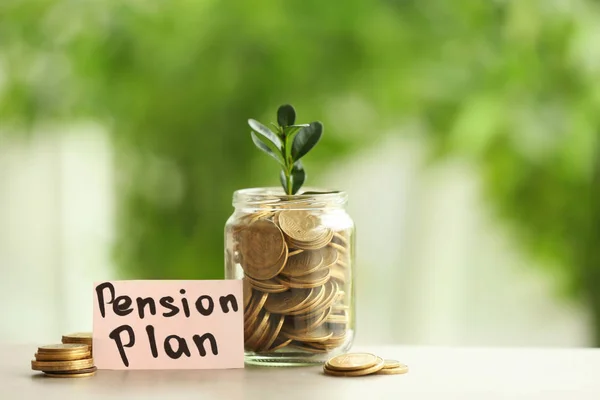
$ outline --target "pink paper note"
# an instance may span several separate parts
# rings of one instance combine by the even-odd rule
[[[242,280],[169,281],[151,280],[100,282],[94,284],[93,354],[96,366],[100,369],[215,369],[244,368]]]

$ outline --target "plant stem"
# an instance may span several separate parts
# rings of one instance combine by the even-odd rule
[[[287,171],[286,172],[286,183],[288,195],[292,195],[292,185],[291,172]]]
[[[283,129],[281,129],[280,134],[282,138],[283,146],[282,150],[285,162],[285,167],[286,167],[284,172],[286,177],[286,186],[288,195],[292,195],[292,178],[291,174],[293,166],[293,162],[290,162],[290,157],[288,157],[287,145],[287,141],[283,133]]]

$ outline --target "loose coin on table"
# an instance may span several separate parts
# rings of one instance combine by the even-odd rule
[[[348,370],[339,370],[333,369],[329,367],[329,363],[325,364],[324,368],[324,372],[329,375],[335,376],[352,377],[363,376],[372,374],[376,373],[382,369],[384,365],[384,360],[379,357],[375,357],[375,364],[365,368]]]
[[[359,370],[369,368],[379,363],[380,358],[370,353],[347,353],[332,358],[324,365],[331,370],[346,371]]]
[[[376,374],[381,375],[389,375],[404,374],[408,372],[408,366],[407,366],[403,364],[399,364],[398,366],[389,368],[383,368],[376,373]]]

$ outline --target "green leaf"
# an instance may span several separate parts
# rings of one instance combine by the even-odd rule
[[[340,193],[340,191],[306,191],[300,194],[305,195],[312,195],[327,194],[331,194]]]
[[[298,160],[308,153],[317,143],[321,138],[323,131],[323,126],[319,121],[313,122],[307,127],[302,128],[295,136],[292,145],[291,154],[294,161]]]
[[[286,127],[294,124],[296,115],[294,108],[288,104],[280,106],[277,112],[277,118],[278,124],[282,127]]]
[[[281,165],[285,167],[285,163],[281,151],[276,147],[274,143],[262,136],[255,133],[255,132],[251,131],[251,137],[253,142],[256,146],[258,148],[272,157],[278,161]]]
[[[291,173],[291,185],[292,187],[291,194],[296,194],[301,187],[304,183],[306,178],[306,174],[301,161],[296,161],[293,166]],[[288,186],[287,178],[285,171],[281,169],[280,174],[280,181],[286,193],[290,193]]]
[[[249,126],[257,133],[267,139],[275,145],[278,150],[281,150],[282,144],[280,138],[267,127],[259,122],[253,119],[249,119],[248,122]]]
[[[299,125],[293,125],[283,128],[283,132],[285,140],[285,155],[286,159],[291,156],[292,146],[294,138],[301,129],[305,127],[309,127],[309,124],[303,124]]]

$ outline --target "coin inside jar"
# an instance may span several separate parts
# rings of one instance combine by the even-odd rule
[[[241,231],[239,244],[241,256],[242,266],[247,275],[258,280],[266,280],[277,276],[281,269],[284,267],[287,256],[287,248],[281,231],[276,224],[268,220],[259,220],[252,223],[245,229]]]

